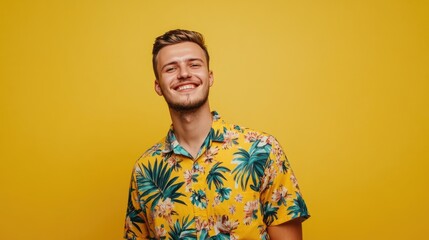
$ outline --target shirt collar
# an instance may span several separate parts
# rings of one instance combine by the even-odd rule
[[[211,142],[224,142],[224,133],[225,123],[220,116],[216,111],[212,111],[212,127],[210,131],[202,145],[200,149],[200,153],[198,153],[198,157],[201,154],[203,149],[207,149],[211,146]],[[172,152],[192,158],[192,157],[179,143],[174,133],[173,125],[171,125],[166,137],[165,143],[165,147],[163,151],[162,150],[163,154],[167,154]]]

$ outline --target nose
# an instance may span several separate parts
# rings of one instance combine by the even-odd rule
[[[190,70],[186,68],[188,67],[182,66],[180,69],[178,76],[179,79],[186,79],[190,77],[191,75],[190,71],[188,71]]]

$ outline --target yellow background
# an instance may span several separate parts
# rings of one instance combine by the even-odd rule
[[[286,151],[297,175],[312,217],[304,225],[305,239],[426,239],[428,235],[428,190],[429,108],[429,6],[428,1],[409,0],[363,1],[202,1],[98,0],[42,1],[1,1],[0,6],[1,108],[0,128],[1,154],[0,239],[62,239],[66,240],[121,239],[127,201],[128,186],[132,167],[138,156],[167,132],[170,122],[165,102],[153,92],[153,75],[151,67],[151,49],[154,38],[172,28],[185,28],[199,31],[206,35],[216,81],[211,90],[211,104],[226,120],[271,133],[279,139]]]

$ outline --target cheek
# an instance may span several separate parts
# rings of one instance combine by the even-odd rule
[[[198,73],[194,73],[193,75],[198,78],[204,81],[210,82],[210,75],[208,73],[204,72],[196,72]]]
[[[160,82],[164,88],[164,86],[166,86],[170,85],[174,80],[175,79],[175,75],[171,74],[163,74],[160,79],[161,79]]]

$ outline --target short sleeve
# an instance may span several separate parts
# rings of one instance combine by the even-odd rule
[[[130,185],[129,191],[128,204],[125,223],[124,239],[133,240],[141,239],[145,239],[148,234],[144,216],[140,203],[139,199],[139,195],[136,182],[136,172],[134,168]]]
[[[278,142],[274,137],[270,138],[272,146],[269,157],[265,168],[260,191],[262,196],[260,198],[262,206],[261,207],[264,221],[267,226],[274,225],[278,225],[296,218],[306,219],[310,216],[307,210],[306,205],[301,193],[295,176],[292,170],[288,160],[282,148]]]

